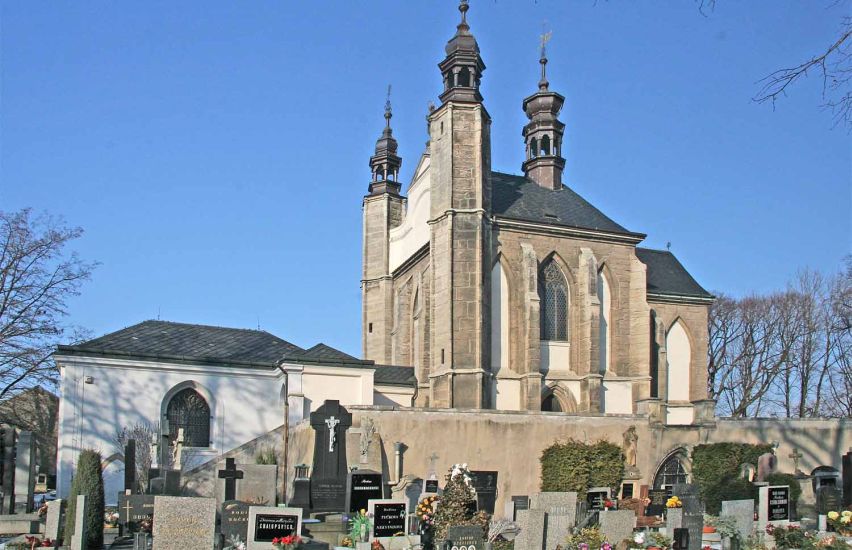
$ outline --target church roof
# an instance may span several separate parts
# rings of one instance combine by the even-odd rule
[[[322,343],[319,343],[303,352],[294,354],[294,355],[287,358],[309,358],[321,360],[352,361],[362,362],[362,361],[348,354]]]
[[[672,253],[668,251],[636,247],[635,252],[638,259],[647,266],[646,279],[647,293],[652,294],[659,294],[671,296],[679,296],[691,298],[713,299],[712,295],[699,285]]]
[[[416,385],[416,378],[413,367],[384,365],[376,365],[374,375],[374,383],[380,385],[384,385],[405,386],[412,387]]]
[[[546,189],[523,176],[492,171],[492,208],[494,213],[500,217],[595,230],[629,235],[644,238],[643,234],[633,233],[609,218],[570,188],[564,187],[558,190]]]
[[[68,346],[58,346],[59,353],[78,354],[91,354],[148,359],[237,364],[251,364],[272,366],[285,355],[305,351],[299,347],[265,331],[246,329],[240,329],[152,320],[143,322],[80,344]]]

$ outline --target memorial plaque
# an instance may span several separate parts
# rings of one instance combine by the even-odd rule
[[[509,519],[516,521],[518,512],[522,511],[529,510],[530,506],[530,500],[529,496],[525,495],[519,495],[517,496],[512,496],[511,500],[514,506],[513,511],[515,516]]]
[[[769,521],[782,521],[790,519],[790,500],[789,496],[790,491],[789,486],[774,486],[768,488],[768,500],[767,504],[768,508],[767,516]]]
[[[430,493],[437,494],[439,490],[439,481],[436,479],[428,479],[424,481],[424,493]]]
[[[483,550],[485,542],[482,528],[474,526],[452,526],[448,528],[447,541],[449,550]]]
[[[154,512],[154,495],[144,495],[138,494],[132,495],[118,494],[118,504],[119,524],[123,526],[131,532],[138,530],[138,523],[142,520],[153,516]]]
[[[241,501],[231,500],[222,503],[220,533],[224,536],[226,541],[231,537],[235,537],[244,542],[247,540],[248,532],[249,504]]]
[[[817,505],[817,513],[825,515],[831,511],[842,511],[842,493],[838,487],[829,485],[827,486],[823,486],[817,489],[816,499]]]
[[[605,509],[604,503],[609,499],[609,490],[588,490],[586,500],[589,510],[595,510],[600,511]]]
[[[690,538],[689,529],[685,528],[674,528],[672,545],[673,550],[688,550]]]
[[[680,498],[683,504],[682,511],[682,527],[689,530],[688,544],[689,550],[702,550],[702,534],[704,523],[704,506],[699,494],[698,487],[693,484],[677,484],[673,489],[674,493]]]
[[[275,538],[301,534],[303,509],[295,508],[260,506],[249,506],[248,531],[246,542],[246,550],[269,550],[271,541]]]
[[[471,471],[473,486],[477,495],[477,509],[493,515],[495,508],[497,493],[497,487],[498,471]]]
[[[373,514],[373,527],[371,539],[383,537],[392,537],[400,533],[407,533],[408,504],[404,501],[392,500],[370,500],[368,507],[369,511]]]
[[[666,510],[666,502],[669,497],[667,489],[650,489],[648,492],[648,498],[650,502],[645,511],[645,515],[650,516],[662,516]]]
[[[379,500],[384,497],[383,488],[383,479],[381,473],[368,470],[357,470],[350,473],[348,479],[347,503],[346,510],[350,513],[352,513],[367,509],[369,500]]]
[[[216,530],[216,500],[211,498],[156,496],[154,502],[153,550],[209,550],[214,547]]]

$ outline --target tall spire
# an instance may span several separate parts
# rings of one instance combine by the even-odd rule
[[[563,135],[565,125],[558,120],[558,116],[564,103],[564,97],[557,93],[550,91],[546,73],[547,58],[546,45],[551,38],[552,32],[545,32],[541,35],[540,52],[541,77],[538,83],[538,91],[523,100],[523,108],[530,121],[523,130],[526,152],[526,159],[522,165],[525,175],[536,183],[545,188],[555,190],[562,189],[562,177],[565,161],[561,154]]]
[[[459,9],[461,19],[455,34],[448,42],[445,48],[446,57],[439,65],[444,84],[444,90],[440,97],[443,103],[450,101],[481,102],[482,98],[479,91],[481,75],[486,68],[479,54],[479,48],[475,38],[470,32],[470,27],[467,21],[466,15],[469,9],[468,0],[460,0]]]
[[[388,193],[399,195],[401,187],[398,180],[402,160],[397,154],[398,144],[392,134],[392,129],[390,124],[392,116],[392,107],[390,99],[391,85],[388,85],[387,96],[384,111],[385,127],[376,144],[375,153],[370,159],[369,163],[372,175],[372,180],[369,186],[370,195]]]

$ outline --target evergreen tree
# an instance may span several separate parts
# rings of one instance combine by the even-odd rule
[[[488,519],[487,514],[477,512],[476,494],[470,482],[469,473],[465,468],[455,474],[451,471],[446,477],[446,485],[437,505],[435,516],[435,541],[441,541],[446,539],[449,527],[454,526],[474,525],[479,526],[485,530],[487,526]]]
[[[85,495],[87,503],[87,513],[85,517],[87,528],[87,544],[89,548],[99,548],[103,547],[104,503],[104,488],[101,464],[101,456],[99,452],[92,450],[85,450],[80,453],[75,474],[73,479],[67,508],[64,535],[64,545],[70,545],[71,538],[74,533],[77,495]]]

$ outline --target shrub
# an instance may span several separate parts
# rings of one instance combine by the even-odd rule
[[[739,475],[741,465],[745,463],[751,464],[756,467],[759,456],[773,450],[770,444],[760,445],[741,443],[725,442],[695,446],[692,453],[692,474],[694,482],[698,485],[708,513],[719,514],[722,500],[737,498],[754,498],[754,493],[748,493],[745,489],[745,485],[736,481]],[[737,484],[736,491],[729,493],[727,485]],[[747,494],[750,496],[738,496]]]
[[[277,464],[277,459],[276,452],[274,447],[269,447],[263,446],[258,452],[256,456],[256,464],[263,465],[273,465]]]
[[[468,471],[463,471],[453,476],[451,472],[446,478],[447,482],[443,493],[438,501],[437,507],[434,516],[435,539],[439,541],[445,540],[450,526],[472,525],[481,527],[485,537],[489,519],[476,511],[476,494],[469,482]]]
[[[603,544],[607,541],[605,536],[598,527],[583,528],[576,532],[568,536],[565,542],[565,548],[568,550],[580,550],[582,545],[587,545],[586,548],[590,549],[600,549]]]
[[[101,465],[101,455],[95,450],[84,450],[80,454],[68,501],[64,534],[64,543],[69,546],[74,533],[77,495],[85,495],[87,502],[87,512],[85,518],[87,529],[87,546],[95,548],[103,547],[104,510],[104,489]]]
[[[610,487],[614,492],[622,480],[624,463],[621,447],[604,440],[589,444],[570,439],[563,442],[557,442],[544,450],[540,459],[542,468],[541,479],[541,491],[578,492],[579,498],[583,498],[590,487]]]

